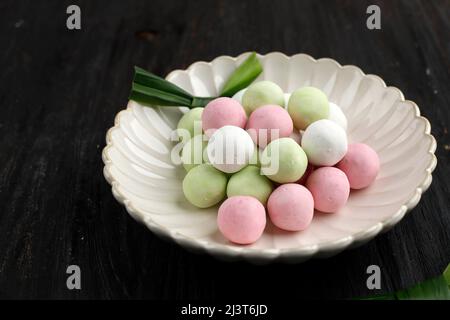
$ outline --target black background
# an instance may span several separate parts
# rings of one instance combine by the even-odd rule
[[[0,6],[0,296],[6,298],[164,298],[244,299],[271,298],[348,298],[372,293],[366,287],[366,267],[371,264],[379,264],[382,274],[382,292],[403,288],[440,273],[450,261],[450,191],[450,139],[448,133],[450,113],[450,0],[360,1],[144,1],[26,1],[2,0]],[[219,55],[237,55],[249,49],[263,53],[279,51],[289,54],[304,52],[316,57],[331,57],[343,64],[356,64],[368,73],[378,74],[390,85],[399,87],[408,99],[415,101],[432,125],[432,133],[436,137],[438,164],[432,185],[416,208],[394,228],[364,246],[325,260],[312,260],[300,265],[275,264],[264,266],[220,262],[208,256],[191,254],[176,245],[161,240],[129,217],[124,208],[115,201],[103,176],[101,154],[107,129],[112,125],[115,114],[126,106],[134,64],[163,76],[173,69],[184,68],[198,60],[208,61]],[[82,290],[69,292],[66,287],[66,267],[71,264],[80,265],[82,273]],[[66,9],[69,4],[79,4],[82,14],[82,30],[70,32],[66,27]],[[366,7],[371,4],[379,4],[382,16],[382,30],[371,31],[366,28]]]

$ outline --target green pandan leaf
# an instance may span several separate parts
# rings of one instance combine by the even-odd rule
[[[245,88],[253,82],[259,75],[263,70],[262,66],[257,57],[255,51],[249,55],[249,56],[233,73],[227,81],[224,86],[219,96],[225,96],[230,97],[242,89]]]
[[[450,300],[450,291],[447,283],[444,277],[440,275],[440,277],[435,278],[424,281],[410,288],[405,290],[401,290],[395,293],[395,299],[398,300]]]
[[[141,85],[146,87],[155,89],[190,99],[192,98],[192,95],[176,85],[137,66],[135,66],[135,72],[133,82]]]
[[[448,287],[450,287],[450,263],[445,270],[443,274],[443,275],[446,280]]]
[[[190,108],[203,107],[210,101],[217,97],[196,97],[174,84],[139,67],[135,67],[135,72],[129,99],[136,101],[145,105],[170,106],[185,106]],[[262,67],[257,58],[255,53],[252,53],[232,74],[225,85],[220,96],[232,96],[238,91],[248,86],[262,71]]]
[[[129,97],[130,99],[147,105],[170,106],[190,106],[192,98],[186,97],[157,89],[136,83],[133,83],[131,92]]]

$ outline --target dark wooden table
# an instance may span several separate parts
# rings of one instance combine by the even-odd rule
[[[195,298],[348,298],[372,293],[366,287],[366,267],[376,263],[381,269],[382,293],[401,288],[439,274],[450,261],[450,85],[450,0],[358,1],[219,1],[4,1],[0,5],[0,298],[103,298],[147,298],[152,299]],[[417,102],[424,116],[430,120],[438,145],[437,151],[438,163],[431,186],[415,209],[393,229],[364,246],[325,260],[312,260],[300,265],[275,264],[256,267],[243,262],[223,263],[205,255],[192,254],[171,243],[161,240],[130,218],[123,207],[116,202],[103,176],[101,154],[107,129],[112,125],[115,114],[126,106],[133,67],[135,63],[163,76],[174,68],[184,68],[196,60],[209,60],[219,55],[236,55],[249,49],[261,52],[279,51],[289,54],[304,52],[316,57],[332,57],[341,63],[359,65],[365,72],[379,74],[388,84],[401,88],[407,98]],[[82,14],[82,30],[70,31],[66,28],[66,7],[73,3],[79,4]],[[72,264],[80,265],[82,273],[82,289],[70,291],[66,288],[66,267]],[[366,7],[374,2],[381,7],[382,30],[366,29]]]

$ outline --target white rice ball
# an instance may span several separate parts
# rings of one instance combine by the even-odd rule
[[[311,164],[319,166],[332,166],[339,162],[345,155],[347,151],[347,147],[348,143],[346,133],[343,128],[332,121],[327,119],[322,119],[309,125],[302,136],[301,145],[306,154],[307,154],[308,160]]]
[[[342,110],[339,106],[331,102],[329,102],[329,115],[328,119],[334,122],[340,126],[346,131],[347,129],[347,119]]]
[[[253,141],[248,133],[240,127],[232,126],[225,126],[216,130],[209,140],[207,147],[207,153],[210,163],[217,169],[226,173],[234,173],[245,167],[249,162],[253,155],[255,147]]]

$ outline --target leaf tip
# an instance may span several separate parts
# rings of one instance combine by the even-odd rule
[[[443,274],[444,277],[446,281],[448,286],[450,287],[450,263],[446,268]]]

